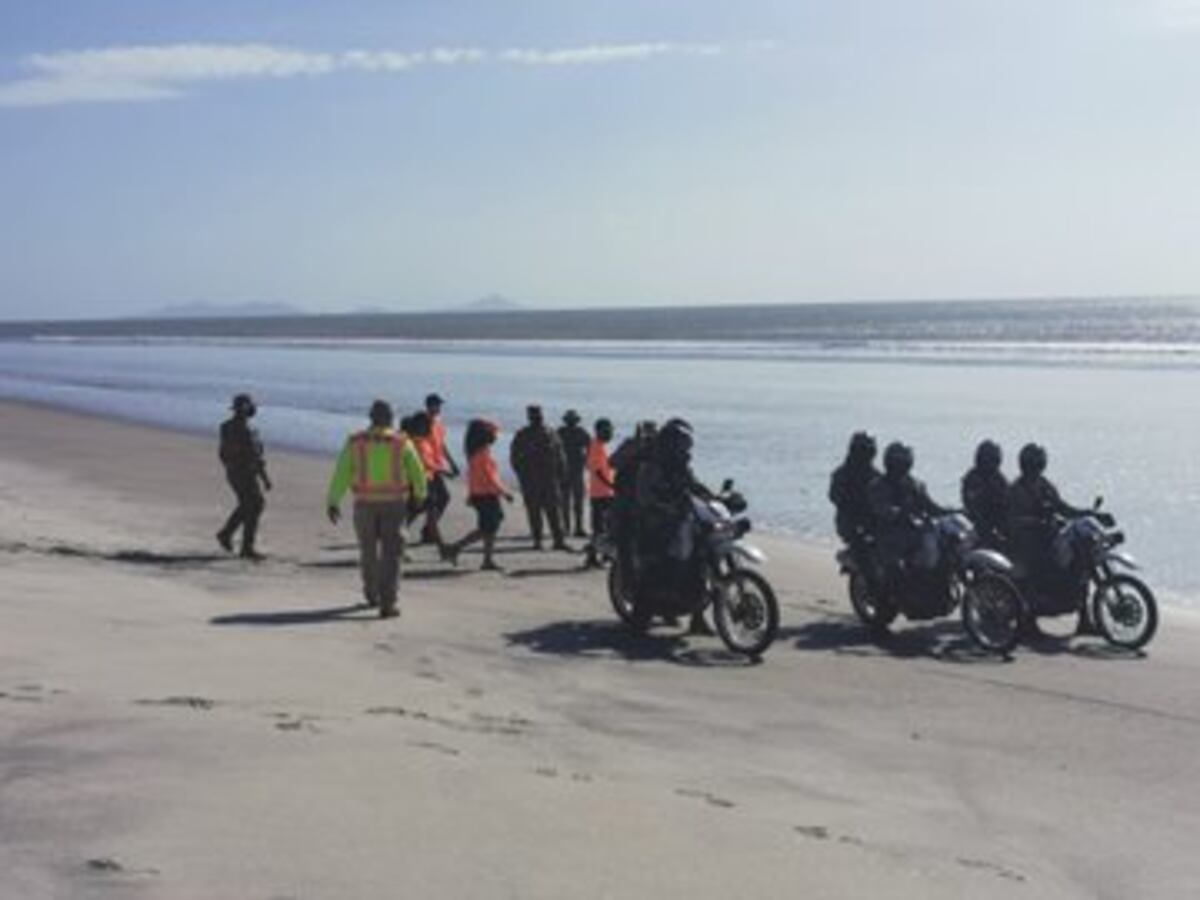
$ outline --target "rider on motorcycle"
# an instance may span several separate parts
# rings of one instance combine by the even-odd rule
[[[997,548],[1005,545],[1007,539],[1009,484],[1001,471],[1002,453],[1000,446],[992,440],[984,440],[977,446],[974,467],[965,474],[961,483],[961,493],[964,510],[975,527],[981,543],[986,547]]]
[[[878,535],[877,551],[880,565],[886,578],[892,579],[901,571],[919,545],[920,533],[915,517],[945,514],[948,510],[935,503],[930,497],[923,483],[911,475],[915,457],[912,448],[900,442],[892,442],[884,451],[884,474],[873,481],[868,490],[868,496]]]
[[[1030,442],[1021,449],[1018,460],[1021,474],[1011,485],[1008,496],[1009,526],[1014,559],[1023,568],[1027,578],[1036,579],[1051,571],[1054,564],[1050,556],[1059,518],[1073,519],[1089,514],[1089,510],[1075,507],[1064,501],[1053,483],[1044,476],[1049,456],[1043,446]],[[1106,526],[1111,526],[1114,520],[1110,514],[1097,512],[1097,519]],[[1085,613],[1080,610],[1079,632],[1090,631]],[[1036,626],[1031,624],[1030,630],[1036,631]]]
[[[861,431],[852,434],[844,461],[831,475],[828,497],[835,507],[835,525],[838,536],[861,563],[866,563],[865,552],[869,536],[873,531],[873,516],[868,494],[869,486],[881,474],[874,464],[876,445],[874,438],[866,432]]]
[[[683,577],[693,552],[692,516],[691,497],[713,499],[713,493],[696,479],[691,469],[691,452],[694,440],[691,426],[683,419],[671,419],[659,430],[652,454],[638,467],[636,483],[637,544],[641,563],[639,581],[649,572],[658,572],[666,577],[676,579]],[[700,635],[711,633],[701,613],[694,613],[689,631]]]

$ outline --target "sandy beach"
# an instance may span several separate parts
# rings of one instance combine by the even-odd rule
[[[781,638],[757,667],[726,655],[717,638],[686,638],[669,629],[635,640],[610,613],[602,574],[580,570],[581,556],[528,552],[520,507],[510,508],[500,547],[506,574],[479,573],[474,552],[454,571],[421,546],[406,571],[399,619],[383,622],[359,607],[351,528],[329,526],[321,511],[331,460],[275,452],[261,547],[270,558],[258,566],[221,554],[212,537],[230,503],[212,439],[0,402],[0,895],[4,898],[636,898],[640,897],[1189,898],[1200,896],[1200,628],[1192,615],[1171,610],[1144,658],[1063,636],[999,662],[971,651],[957,623],[905,627],[880,646],[853,619],[828,549],[763,538],[784,612]],[[457,496],[447,533],[461,535],[470,523]]]

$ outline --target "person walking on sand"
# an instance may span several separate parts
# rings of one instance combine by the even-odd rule
[[[461,470],[449,451],[447,430],[441,414],[445,401],[438,393],[430,393],[425,399],[425,413],[429,423],[428,438],[429,442],[428,457],[429,468],[433,470],[430,476],[426,521],[421,533],[421,542],[434,543],[441,547],[438,524],[449,504],[450,496],[445,482],[447,478],[456,478]]]
[[[563,425],[556,429],[563,449],[565,465],[563,476],[561,514],[564,533],[571,530],[572,512],[574,516],[574,536],[586,537],[583,525],[583,515],[587,459],[591,438],[586,429],[580,425],[581,417],[574,409],[570,409],[563,415]]]
[[[403,529],[407,516],[409,500],[424,501],[427,489],[425,472],[416,450],[407,436],[393,428],[394,417],[391,405],[377,399],[369,410],[370,427],[349,436],[337,461],[327,492],[327,516],[335,526],[340,518],[340,501],[348,489],[354,496],[353,520],[359,546],[363,596],[368,606],[378,606],[381,619],[398,616],[397,602],[400,574]]]
[[[560,440],[554,430],[545,425],[542,407],[531,404],[527,409],[527,424],[515,434],[510,449],[510,464],[518,479],[529,521],[535,549],[542,550],[543,518],[548,521],[553,540],[553,549],[570,550],[565,542],[560,516],[560,489],[565,463]]]
[[[443,458],[433,437],[430,416],[425,412],[417,412],[405,420],[406,426],[403,430],[410,437],[424,468],[427,481],[427,496],[424,503],[418,505],[410,502],[410,520],[418,517],[423,513],[426,519],[422,532],[423,541],[435,544],[440,552],[445,549],[440,527],[440,520],[449,502],[449,492],[445,484],[441,467]]]
[[[594,436],[591,440],[587,452],[586,465],[591,516],[591,540],[587,549],[587,559],[585,565],[590,568],[600,565],[596,543],[607,533],[609,517],[615,494],[615,471],[610,462],[607,447],[613,436],[613,427],[610,420],[602,418],[595,421]]]
[[[232,538],[237,530],[241,528],[241,543],[240,554],[242,558],[257,561],[263,558],[255,546],[259,522],[265,506],[264,490],[270,492],[272,485],[266,469],[263,445],[257,431],[249,424],[256,414],[257,408],[251,396],[245,393],[234,396],[231,406],[233,415],[220,426],[219,457],[224,466],[227,480],[237,499],[237,505],[215,537],[222,548],[229,552],[233,551]]]
[[[468,504],[476,510],[477,528],[455,543],[445,546],[444,557],[455,566],[463,548],[479,540],[483,541],[483,561],[480,569],[497,571],[501,568],[494,560],[494,548],[497,534],[504,515],[500,501],[513,502],[513,495],[500,478],[499,469],[491,450],[499,431],[498,424],[477,418],[469,423],[465,438],[465,451],[468,461]]]

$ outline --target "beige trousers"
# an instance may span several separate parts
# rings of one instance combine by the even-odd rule
[[[384,611],[396,606],[399,583],[401,556],[403,549],[403,527],[406,520],[407,505],[404,501],[360,502],[354,505],[354,524],[360,551],[360,568],[363,586],[363,594],[368,603],[378,604]]]

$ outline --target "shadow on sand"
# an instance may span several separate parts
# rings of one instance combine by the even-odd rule
[[[284,610],[223,615],[211,618],[209,624],[219,626],[290,626],[319,624],[337,621],[364,621],[378,619],[378,612],[361,604],[354,605],[300,610]]]
[[[796,627],[780,629],[779,640],[791,640],[798,650],[831,652],[840,655],[867,657],[921,658],[963,664],[1007,663],[1009,659],[984,652],[974,646],[957,620],[947,620],[909,625],[894,625],[890,631],[875,632],[853,618],[825,618]]]
[[[619,659],[632,662],[666,661],[681,665],[703,667],[744,667],[759,662],[728,651],[721,646],[705,647],[691,647],[685,634],[652,632],[638,635],[616,620],[569,620],[551,623],[531,629],[505,634],[510,646],[524,647],[535,653],[601,659]],[[701,638],[706,641],[719,639]]]

